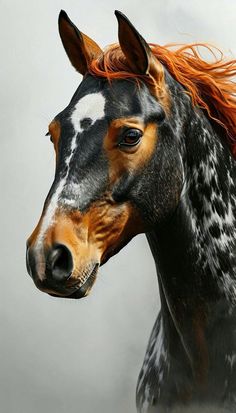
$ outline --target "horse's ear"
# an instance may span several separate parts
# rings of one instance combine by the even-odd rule
[[[78,72],[84,75],[88,70],[89,65],[92,60],[102,53],[102,51],[98,45],[94,41],[84,34],[78,30],[78,29],[68,17],[65,11],[61,10],[58,21],[59,29],[60,36],[64,47],[67,54],[72,64]]]
[[[147,74],[149,73],[151,58],[152,60],[152,53],[150,47],[128,19],[124,14],[116,10],[115,12],[118,22],[118,32],[119,42],[122,50],[125,56],[130,67],[135,73],[140,74]]]

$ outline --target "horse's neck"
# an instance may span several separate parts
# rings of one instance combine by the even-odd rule
[[[163,333],[166,337],[166,342],[173,357],[180,357],[179,350],[182,345],[182,356],[186,358],[195,379],[201,387],[206,382],[211,371],[216,372],[219,367],[223,368],[218,373],[224,376],[224,369],[222,363],[228,363],[231,370],[236,360],[236,313],[235,309],[236,297],[236,187],[236,169],[228,148],[223,145],[212,129],[210,123],[201,115],[194,112],[186,138],[186,149],[183,163],[184,167],[185,181],[179,206],[168,223],[148,234],[148,238],[157,267],[162,305]],[[180,345],[169,342],[171,337],[179,340]]]

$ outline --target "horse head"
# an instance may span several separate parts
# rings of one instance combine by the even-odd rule
[[[123,14],[116,12],[119,25],[119,45],[112,46],[109,55],[115,54],[120,69],[109,76],[106,69],[109,65],[107,50],[103,52],[95,42],[78,30],[63,10],[59,17],[59,32],[66,52],[72,64],[79,73],[83,75],[83,79],[67,107],[53,119],[49,126],[49,134],[54,146],[56,157],[56,165],[55,178],[45,202],[42,215],[37,226],[28,240],[27,255],[27,263],[28,271],[39,289],[53,295],[74,298],[78,298],[88,294],[96,278],[98,268],[132,239],[137,234],[151,230],[155,226],[161,224],[176,208],[180,195],[183,181],[181,157],[179,155],[179,143],[170,120],[172,104],[163,66],[153,54],[151,48]]]

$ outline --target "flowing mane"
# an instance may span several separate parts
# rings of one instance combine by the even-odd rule
[[[167,69],[174,79],[180,83],[191,97],[192,103],[207,111],[209,117],[223,127],[226,131],[228,142],[236,159],[236,84],[234,78],[236,74],[236,60],[225,60],[223,53],[218,49],[207,44],[196,43],[187,45],[183,45],[178,48],[174,45],[159,46],[151,43],[150,46],[154,55]],[[94,75],[111,79],[116,78],[143,78],[144,81],[150,82],[147,76],[132,73],[118,43],[106,47],[104,54],[91,62],[90,69],[90,73]],[[213,63],[203,60],[199,52],[199,48],[203,48],[210,52],[214,59]],[[221,55],[217,58],[216,53]]]

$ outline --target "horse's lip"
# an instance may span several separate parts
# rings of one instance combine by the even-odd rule
[[[76,299],[84,297],[88,294],[91,288],[95,281],[99,266],[98,262],[93,267],[89,274],[85,278],[85,280],[81,286],[81,281],[76,283],[71,289],[74,292],[70,292],[64,295],[60,294],[52,293],[50,291],[49,295],[60,298],[71,298]]]

